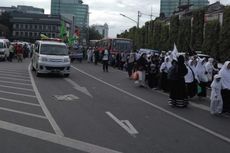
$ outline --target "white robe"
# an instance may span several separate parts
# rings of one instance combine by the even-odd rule
[[[223,102],[221,94],[221,81],[217,82],[216,79],[214,79],[211,85],[211,90],[212,88],[210,100],[211,100],[210,106],[210,110],[211,114],[220,114],[222,112],[223,106]]]
[[[230,62],[230,61],[226,61],[219,73],[219,74],[221,77],[222,82],[221,80],[222,84],[222,89],[226,89],[230,90],[230,70],[228,69],[227,68],[227,67]]]
[[[206,59],[198,59],[198,62],[196,68],[196,73],[199,81],[202,82],[208,82],[208,77],[206,73],[207,72],[205,66],[206,65],[201,63]]]
[[[206,69],[208,74],[207,73],[208,81],[212,81],[213,74],[214,68],[213,64],[213,60],[211,57],[209,60],[205,65]]]

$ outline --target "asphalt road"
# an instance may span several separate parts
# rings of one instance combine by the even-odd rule
[[[157,91],[139,87],[131,80],[129,80],[126,73],[110,68],[108,73],[103,72],[101,64],[96,66],[92,64],[76,62],[72,64],[72,71],[69,78],[65,78],[60,75],[44,75],[38,78],[35,74],[29,70],[29,60],[27,59],[22,63],[12,62],[14,63],[0,62],[0,152],[7,153],[49,153],[53,152],[58,153],[81,153],[85,152],[100,153],[114,153],[118,152],[133,153],[229,153],[230,149],[230,123],[228,117],[218,117],[210,115],[208,111],[209,100],[203,100],[193,99],[188,108],[182,109],[168,107],[167,102],[168,98],[167,94]]]

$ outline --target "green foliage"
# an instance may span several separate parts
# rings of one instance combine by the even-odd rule
[[[220,29],[220,25],[218,20],[214,20],[216,21],[211,21],[207,23],[206,22],[205,29],[205,33],[203,45],[203,49],[204,53],[211,55],[211,56],[217,58],[215,59],[220,59],[218,50],[219,46],[219,41]]]
[[[191,30],[191,18],[183,18],[185,19],[181,19],[179,22],[179,28],[178,37],[177,44],[176,42],[179,52],[189,52],[190,50],[190,46]]]
[[[156,49],[160,49],[161,45],[160,38],[161,40],[161,31],[162,23],[159,21],[155,21],[153,29],[153,37],[152,44],[151,48]]]
[[[160,50],[167,51],[170,49],[170,45],[169,32],[169,25],[164,24],[160,25],[162,26],[161,29],[160,44]]]
[[[99,40],[103,38],[103,37],[99,32],[94,29],[96,28],[89,28],[89,40]]]
[[[224,15],[223,26],[221,31],[220,46],[219,50],[220,52],[220,57],[222,61],[229,60],[230,60],[230,6],[226,6],[224,11]]]
[[[170,48],[173,48],[173,44],[177,42],[179,29],[179,16],[172,16],[170,19]]]
[[[192,28],[191,41],[191,45],[193,49],[193,50],[197,51],[198,50],[202,50],[203,38],[204,22],[204,10],[195,10],[197,11],[193,11],[193,17]]]

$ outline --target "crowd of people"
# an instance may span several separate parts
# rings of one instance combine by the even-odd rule
[[[12,42],[9,47],[9,56],[7,58],[9,62],[12,62],[13,59],[16,58],[18,62],[22,62],[24,58],[26,58],[32,55],[29,55],[32,53],[31,49],[25,44],[16,43],[12,44]]]
[[[131,53],[127,55],[123,54],[112,55],[110,56],[107,48],[99,58],[99,53],[90,48],[87,53],[88,53],[88,62],[92,62],[92,61],[96,64],[100,59],[103,64],[103,69],[106,73],[108,70],[108,62],[110,62],[110,65],[119,69],[123,70],[123,69],[127,70],[129,78],[135,80],[135,83],[142,87],[146,87],[150,88],[154,90],[162,90],[169,93],[169,99],[168,104],[173,107],[187,107],[189,99],[198,96],[200,100],[207,97],[207,88],[211,89],[211,96],[209,97],[211,100],[210,109],[212,114],[230,113],[230,104],[228,100],[230,97],[230,62],[225,62],[220,71],[218,68],[213,58],[201,58],[196,55],[192,56],[180,55],[174,51],[160,54],[153,54],[150,56],[145,53],[137,56],[137,53]]]

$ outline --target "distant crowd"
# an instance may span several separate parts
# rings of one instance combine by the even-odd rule
[[[20,43],[11,43],[9,47],[9,54],[7,58],[8,61],[12,62],[12,60],[16,58],[18,62],[22,62],[24,58],[30,57],[32,53],[32,50],[29,45],[24,44]]]
[[[187,107],[188,103],[188,99],[197,96],[201,99],[207,96],[207,88],[211,88],[211,97],[210,95],[211,103],[210,108],[212,114],[217,114],[217,115],[230,112],[230,62],[227,60],[220,70],[213,58],[202,58],[196,55],[193,56],[179,55],[177,50],[166,52],[168,53],[154,54],[150,55],[145,53],[140,54],[136,53],[125,54],[123,53],[115,55],[109,56],[108,50],[103,51],[102,55],[99,59],[99,53],[92,48],[87,51],[88,62],[97,62],[101,58],[103,65],[103,70],[108,71],[107,67],[108,63],[112,66],[122,70],[124,69],[127,70],[129,77],[134,80],[137,85],[144,87],[148,87],[152,89],[158,90],[162,90],[169,93],[169,105],[173,107]]]

